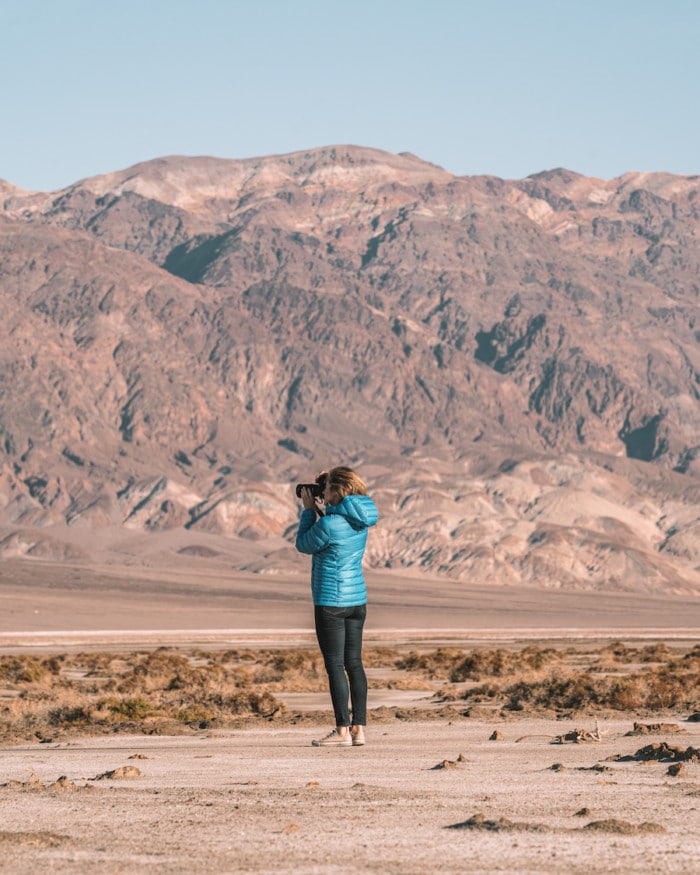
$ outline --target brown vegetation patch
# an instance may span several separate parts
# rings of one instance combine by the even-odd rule
[[[65,776],[61,776],[54,781],[49,783],[42,782],[37,775],[33,773],[26,781],[11,780],[0,785],[0,788],[7,789],[14,789],[26,791],[41,791],[48,790],[52,792],[71,793],[90,789],[89,785],[79,785],[71,781]]]
[[[65,655],[43,659],[34,656],[0,657],[0,676],[19,690],[19,694],[5,703],[0,713],[0,734],[4,739],[23,738],[54,740],[66,733],[102,733],[124,731],[170,734],[207,728],[212,725],[228,726],[245,719],[271,719],[284,710],[284,706],[264,684],[256,683],[246,665],[245,657],[238,661],[233,653],[203,655],[196,651],[186,655],[162,647],[155,651],[124,654],[98,653]]]
[[[34,831],[10,831],[2,830],[0,833],[0,845],[24,845],[33,846],[39,848],[51,848],[58,847],[69,840],[69,836],[59,834],[44,830]]]
[[[551,743],[555,744],[574,743],[576,744],[602,741],[602,736],[599,729],[596,726],[596,730],[592,731],[576,728],[564,734],[555,737]]]
[[[520,831],[537,832],[555,832],[559,831],[539,823],[515,822],[502,817],[495,819],[488,819],[481,813],[476,813],[465,821],[449,825],[445,829],[464,829],[481,831],[504,832],[516,832]],[[593,821],[580,828],[580,830],[598,831],[622,835],[635,835],[661,833],[666,831],[664,827],[656,823],[646,822],[635,824],[615,818],[601,820]],[[583,816],[589,809],[582,809],[576,816]]]
[[[94,781],[103,780],[134,779],[141,777],[141,772],[137,767],[131,766],[126,766],[106,771],[90,779]]]
[[[668,662],[672,656],[670,648],[662,641],[639,648],[629,647],[619,642],[615,642],[602,648],[600,652],[600,664],[664,663]]]
[[[465,716],[474,716],[485,708],[514,712],[536,713],[542,716],[561,716],[581,712],[684,710],[694,706],[700,696],[700,646],[675,656],[665,644],[650,645],[643,648],[631,648],[621,644],[613,644],[591,653],[571,649],[556,650],[531,646],[518,651],[486,649],[469,653],[452,649],[439,649],[431,653],[412,653],[397,662],[397,666],[419,673],[433,682],[442,681],[443,685],[434,695],[439,701],[466,701]]]
[[[53,742],[72,734],[129,732],[151,734],[174,734],[240,726],[263,721],[313,724],[328,718],[326,712],[289,713],[283,703],[284,694],[294,692],[328,692],[327,676],[319,650],[310,648],[240,648],[218,651],[161,647],[152,651],[79,653],[44,656],[22,654],[0,656],[0,739]],[[377,647],[365,648],[365,661],[372,689],[430,690],[435,694],[423,706],[373,708],[372,721],[480,718],[499,720],[512,715],[565,717],[574,714],[600,714],[612,711],[691,711],[700,699],[700,646],[672,651],[663,644],[637,649],[615,644],[591,652],[574,648],[488,648],[469,650],[444,648],[423,652]],[[665,731],[670,724],[647,724]]]
[[[558,716],[577,712],[598,713],[609,711],[649,711],[686,710],[700,699],[700,646],[696,646],[689,652],[677,657],[670,655],[665,646],[655,646],[639,651],[621,646],[612,650],[616,658],[615,671],[611,672],[597,660],[591,659],[583,671],[568,665],[559,665],[543,678],[526,678],[504,685],[491,682],[465,691],[463,698],[471,702],[496,701],[507,711],[526,711],[530,713],[554,710]],[[656,659],[666,655],[666,662],[652,666],[647,664],[652,656]],[[632,660],[625,671],[620,671],[623,660]]]
[[[487,678],[511,677],[515,674],[526,673],[530,675],[534,672],[560,662],[563,657],[561,653],[552,649],[544,649],[532,644],[518,652],[501,649],[476,650],[466,653],[462,650],[441,648],[429,654],[410,653],[396,662],[397,667],[413,673],[420,673],[432,679],[443,679],[452,683],[460,683],[466,681],[477,681]]]
[[[646,822],[639,824],[634,824],[614,818],[590,822],[583,827],[584,830],[597,831],[612,833],[623,835],[635,835],[653,833],[662,833],[666,831],[664,827],[656,823],[650,822]]]
[[[652,734],[679,733],[686,733],[686,730],[682,728],[677,724],[673,723],[664,723],[646,724],[635,722],[632,730],[626,733],[627,736],[634,736]]]
[[[459,768],[459,764],[456,761],[445,759],[432,767],[431,766],[431,770],[438,770],[455,769]]]
[[[700,749],[690,746],[685,749],[670,745],[666,742],[659,742],[642,747],[634,754],[626,756],[617,756],[613,758],[622,761],[646,761],[669,762],[700,762]]]
[[[514,822],[502,817],[495,820],[488,819],[481,813],[476,813],[466,820],[462,822],[449,825],[444,828],[451,829],[464,829],[486,831],[530,831],[541,832],[548,830],[544,825],[518,822]]]
[[[459,764],[468,762],[467,757],[462,753],[460,753],[455,760],[451,760],[445,759],[432,767],[432,770],[450,769],[459,768]]]

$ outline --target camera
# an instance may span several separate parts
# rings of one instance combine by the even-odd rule
[[[301,498],[301,492],[304,488],[308,489],[313,497],[316,498],[323,497],[325,489],[327,477],[327,473],[322,473],[317,476],[315,482],[311,483],[300,483],[296,485],[296,494],[297,498]]]

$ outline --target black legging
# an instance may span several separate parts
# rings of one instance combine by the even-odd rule
[[[337,726],[366,725],[367,681],[362,661],[362,637],[367,605],[347,607],[314,606],[316,634],[328,676],[332,702]],[[352,706],[352,721],[348,707],[349,698]]]

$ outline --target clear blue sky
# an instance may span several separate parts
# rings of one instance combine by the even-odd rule
[[[121,169],[143,160],[175,154],[245,158],[333,144],[360,144],[394,152],[409,151],[460,176],[487,173],[512,179],[560,165],[587,175],[611,178],[630,170],[700,173],[700,2],[693,0],[383,0],[0,0],[0,178],[27,189],[54,190],[91,175]]]

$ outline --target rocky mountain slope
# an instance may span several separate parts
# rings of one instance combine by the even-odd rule
[[[483,582],[700,593],[700,178],[631,173],[608,182],[557,169],[518,181],[452,175],[417,158],[357,147],[336,147],[242,161],[172,156],[78,183],[57,193],[27,192],[0,182],[0,292],[4,314],[0,331],[0,556],[90,559],[100,543],[138,543],[134,557],[161,545],[173,562],[180,551],[268,574],[301,571],[307,566],[290,545],[298,513],[291,485],[334,463],[350,462],[368,478],[383,515],[367,555],[373,567]]]

